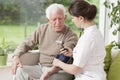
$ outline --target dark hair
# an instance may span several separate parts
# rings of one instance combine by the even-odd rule
[[[97,11],[97,9],[95,5],[91,5],[87,2],[86,2],[83,0],[76,0],[72,1],[68,9],[70,14],[77,17],[82,16],[88,20],[93,20],[95,18]]]

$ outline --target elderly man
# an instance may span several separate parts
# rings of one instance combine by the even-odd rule
[[[29,76],[34,78],[39,79],[43,73],[50,69],[52,67],[52,63],[54,58],[59,52],[60,48],[56,43],[56,41],[60,41],[65,44],[64,45],[64,46],[72,49],[74,48],[76,44],[78,39],[76,34],[68,27],[65,25],[64,24],[66,17],[66,11],[64,6],[63,5],[54,3],[55,4],[51,4],[46,10],[46,16],[48,23],[42,25],[37,28],[32,35],[31,35],[21,44],[17,47],[14,53],[12,69],[12,71],[15,76],[15,80],[28,80],[28,78]],[[39,65],[31,66],[23,66],[21,62],[20,61],[20,56],[27,52],[28,50],[32,50],[36,45],[39,45],[40,54],[39,61]],[[66,54],[66,56],[72,56],[72,54]],[[26,79],[26,76],[23,74],[27,74],[28,75]]]

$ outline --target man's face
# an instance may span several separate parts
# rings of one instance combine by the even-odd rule
[[[59,32],[63,30],[64,29],[64,25],[65,17],[62,10],[56,10],[58,11],[53,11],[50,16],[50,19],[48,19],[48,23],[52,26],[52,29],[57,32]]]

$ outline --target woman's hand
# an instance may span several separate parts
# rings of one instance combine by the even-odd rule
[[[72,50],[70,48],[66,47],[61,49],[60,48],[60,53],[64,54],[66,56],[72,56],[73,54],[72,55]]]
[[[61,63],[64,63],[58,59],[54,58],[53,62],[53,66],[60,67],[59,65],[61,65]]]

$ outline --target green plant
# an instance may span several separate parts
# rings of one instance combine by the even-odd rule
[[[106,0],[104,3],[105,7],[109,9],[110,13],[109,11],[108,15],[111,20],[110,27],[113,27],[114,25],[115,28],[113,32],[113,36],[114,35],[118,34],[116,33],[120,31],[120,0],[117,0],[117,3],[113,3],[109,1]]]
[[[112,42],[112,47],[117,48],[115,49],[120,49],[120,42],[112,41],[111,44]]]
[[[9,51],[11,50],[11,46],[5,39],[4,37],[3,39],[0,43],[0,55],[6,55],[8,52]]]

